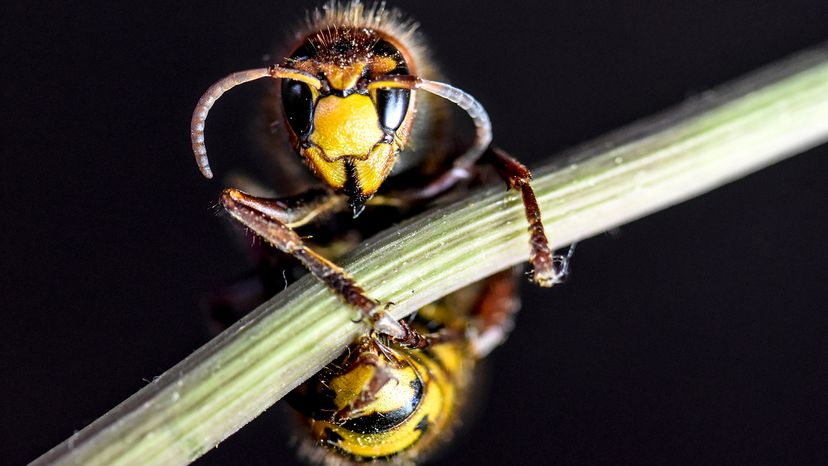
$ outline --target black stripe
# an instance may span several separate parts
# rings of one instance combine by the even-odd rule
[[[351,159],[345,158],[346,181],[342,190],[349,198],[348,203],[352,209],[354,218],[358,217],[364,208],[364,205],[367,200],[366,196],[363,195],[361,183],[358,178],[358,174],[356,168]]]

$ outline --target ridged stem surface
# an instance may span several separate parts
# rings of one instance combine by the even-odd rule
[[[558,247],[628,222],[714,188],[828,140],[828,46],[802,53],[665,112],[564,154],[535,170],[534,184],[551,242]],[[33,464],[119,465],[184,464],[191,462],[243,426],[332,359],[367,327],[350,321],[356,316],[315,279],[305,276],[102,417],[38,459]],[[448,206],[425,213],[366,242],[340,262],[377,300],[396,303],[391,312],[398,318],[458,288],[528,259],[526,223],[518,194],[498,185]]]

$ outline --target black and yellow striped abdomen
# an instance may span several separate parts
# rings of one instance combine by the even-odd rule
[[[466,343],[463,339],[437,344],[426,350],[391,347],[366,338],[351,348],[347,355],[318,374],[292,394],[290,401],[302,414],[309,425],[311,438],[303,453],[315,462],[338,464],[345,462],[367,462],[378,460],[405,463],[431,450],[450,435],[474,361],[468,354]],[[384,382],[370,401],[365,399],[366,391],[378,380]]]

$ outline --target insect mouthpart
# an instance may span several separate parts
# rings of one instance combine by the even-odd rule
[[[346,159],[345,164],[347,177],[343,191],[348,197],[348,202],[353,214],[353,218],[357,218],[361,214],[365,207],[365,203],[371,196],[364,196],[359,180],[359,173],[355,165],[350,159]]]

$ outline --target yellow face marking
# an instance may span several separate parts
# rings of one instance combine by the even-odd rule
[[[350,89],[356,86],[358,80],[362,77],[366,64],[361,62],[357,62],[344,66],[332,63],[326,63],[319,65],[329,83],[332,88],[340,90]]]
[[[308,162],[312,170],[325,181],[327,185],[335,189],[341,188],[345,185],[346,177],[346,173],[344,159],[341,159],[332,161],[328,160],[319,148],[314,145],[306,149],[302,149],[302,154]]]
[[[348,156],[360,159],[366,159],[374,146],[380,141],[384,134],[379,125],[379,119],[375,106],[368,96],[353,94],[347,97],[327,96],[320,99],[316,106],[314,114],[313,131],[308,141],[320,147],[329,161],[333,161],[341,157]]]
[[[381,143],[375,145],[372,149],[367,159],[363,160],[355,160],[354,164],[359,182],[362,189],[362,194],[368,196],[374,193],[381,185],[394,165],[396,149],[392,144]]]

